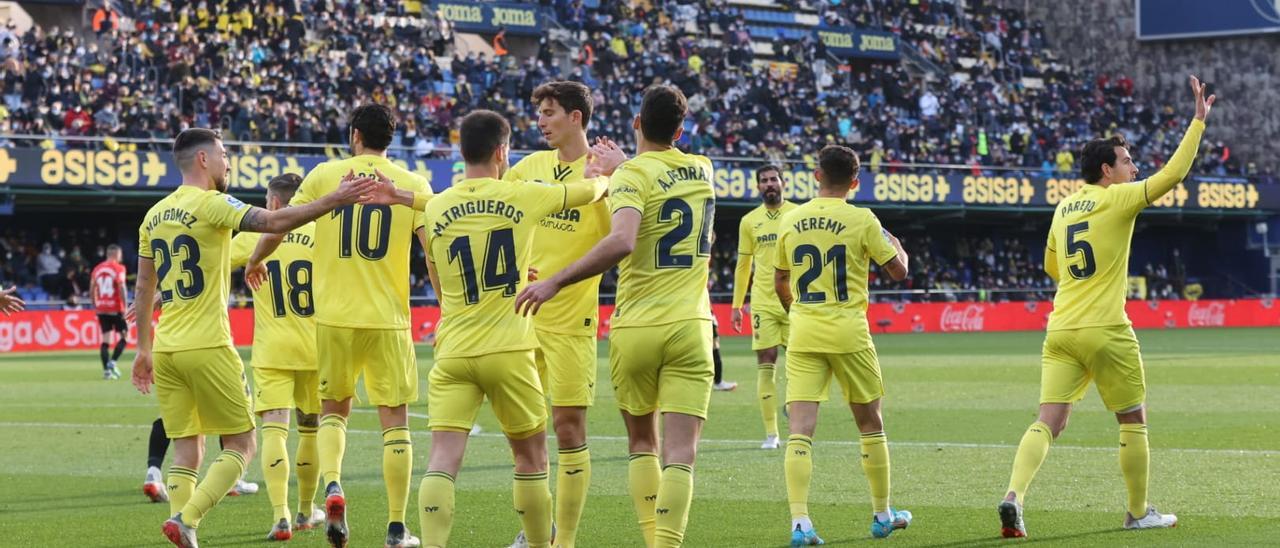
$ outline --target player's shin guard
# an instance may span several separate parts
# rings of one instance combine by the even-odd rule
[[[425,548],[442,547],[447,544],[453,523],[455,490],[454,478],[445,472],[428,471],[420,483],[419,496],[419,512],[422,544]]]
[[[317,441],[319,454],[320,470],[323,482],[327,485],[331,482],[340,481],[343,457],[345,452],[347,421],[344,417],[335,414],[323,415],[318,428]]]
[[[583,445],[576,448],[560,449],[557,471],[557,480],[555,522],[557,526],[557,545],[571,548],[576,542],[576,534],[584,508],[591,479],[591,469],[590,454],[587,446]]]
[[[797,519],[808,516],[807,502],[810,490],[812,471],[812,441],[810,437],[798,434],[791,434],[788,439],[784,461],[784,469],[788,500],[792,519]]]
[[[629,491],[636,511],[637,517],[646,545],[650,547],[654,546],[655,530],[655,507],[658,496],[659,486],[661,482],[661,473],[657,455],[652,453],[632,453],[629,458]]]
[[[315,427],[298,426],[299,438],[296,457],[296,473],[298,485],[298,511],[308,516],[313,513],[315,494],[318,488],[319,472],[317,441],[317,431]]]
[[[191,498],[182,509],[183,521],[192,528],[197,527],[205,515],[229,492],[236,482],[244,473],[246,466],[244,457],[236,451],[224,449],[210,466],[203,481],[200,482]]]
[[[383,474],[388,500],[388,523],[404,522],[412,472],[412,449],[409,427],[404,426],[385,429],[382,433],[383,441]]]
[[[269,499],[273,509],[273,523],[283,519],[287,520],[291,519],[288,503],[290,464],[287,450],[288,426],[279,423],[265,422],[260,429],[262,437],[260,462]]]
[[[693,489],[692,467],[685,464],[669,464],[664,467],[655,508],[656,522],[654,548],[672,548],[681,546],[687,524]]]
[[[180,512],[190,499],[196,488],[198,477],[198,470],[175,465],[169,467],[167,479],[167,490],[169,495],[170,515]]]
[[[1147,499],[1149,471],[1149,447],[1146,424],[1120,424],[1120,439],[1119,460],[1128,494],[1128,512],[1137,519],[1147,515],[1148,506]]]
[[[1052,431],[1047,424],[1037,421],[1028,428],[1021,440],[1016,454],[1010,480],[1009,486],[1006,492],[1014,492],[1018,502],[1022,502],[1031,482],[1042,464],[1053,441]]]
[[[867,479],[872,501],[873,511],[877,513],[889,511],[890,481],[890,462],[886,436],[883,432],[863,433],[860,439],[862,468]]]
[[[768,436],[778,436],[777,413],[777,392],[775,364],[758,364],[758,376],[757,393],[762,415],[765,432]]]
[[[551,540],[551,526],[552,499],[549,487],[548,475],[546,471],[538,473],[514,473],[513,498],[515,508],[521,520],[528,544],[532,548],[549,547]]]

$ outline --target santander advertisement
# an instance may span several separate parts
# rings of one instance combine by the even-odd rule
[[[1045,329],[1052,302],[980,303],[878,303],[870,305],[868,315],[873,333],[930,333],[1002,331],[1035,331]],[[1239,300],[1176,301],[1129,301],[1125,308],[1136,329],[1162,329],[1220,327],[1280,327],[1280,307],[1271,299],[1243,299]],[[0,353],[63,350],[96,349],[102,340],[94,311],[28,311],[0,317]],[[230,318],[235,345],[251,345],[253,336],[253,311],[249,309],[231,309]],[[412,313],[414,339],[423,341],[434,331],[439,319],[439,309],[434,307],[413,307]],[[731,306],[717,303],[714,307],[722,336],[750,335],[750,321],[743,321],[743,334],[734,333],[730,326]],[[601,307],[600,337],[607,335],[609,317],[614,307],[606,305]],[[136,332],[132,325],[128,336],[130,347],[136,342]]]

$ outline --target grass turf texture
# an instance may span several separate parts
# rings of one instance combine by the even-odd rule
[[[1280,485],[1280,364],[1280,329],[1140,331],[1147,366],[1152,450],[1151,501],[1181,518],[1177,529],[1137,532],[1121,530],[1126,498],[1117,460],[1117,428],[1092,389],[1055,445],[1028,495],[1026,517],[1031,539],[1036,545],[1273,545],[1280,536],[1280,507],[1273,491]],[[886,541],[911,546],[975,546],[1003,544],[996,514],[1019,438],[1036,413],[1042,333],[876,336],[886,384],[885,419],[891,447],[894,507],[912,510],[916,522]],[[96,353],[0,356],[0,486],[0,546],[78,545],[111,547],[167,546],[159,530],[168,505],[148,503],[140,492],[150,423],[158,412],[154,401],[133,391],[124,365],[120,382],[102,382]],[[758,449],[762,434],[755,398],[755,360],[745,337],[723,340],[727,378],[741,383],[736,392],[714,393],[695,474],[695,495],[685,542],[689,546],[786,546],[789,523],[781,452]],[[869,543],[870,502],[856,455],[856,430],[838,395],[823,406],[817,436],[810,514],[829,545]],[[472,439],[458,486],[453,546],[505,546],[521,527],[511,505],[510,454],[487,407],[479,419],[486,433]],[[597,404],[589,414],[594,480],[579,538],[585,547],[642,546],[627,488],[625,435],[607,382],[599,382]],[[385,530],[385,503],[376,412],[365,406],[353,414],[343,476],[354,546],[380,546]],[[225,499],[201,525],[201,541],[210,546],[262,544],[272,520],[265,490],[257,495]],[[424,403],[414,404],[415,469],[409,511],[409,527],[417,533],[416,497],[429,446]],[[326,546],[322,531],[298,533],[293,546]],[[420,346],[420,372],[424,390],[431,349]],[[606,344],[600,344],[599,379],[608,379]],[[249,480],[262,481],[257,458],[250,465]]]

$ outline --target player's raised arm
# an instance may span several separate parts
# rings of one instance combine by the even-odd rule
[[[611,219],[611,232],[591,249],[588,253],[547,280],[533,283],[525,287],[517,297],[515,305],[517,312],[525,315],[536,314],[541,305],[555,296],[561,288],[603,273],[630,254],[634,250],[642,213],[637,209],[626,207],[615,212]]]
[[[356,176],[352,171],[342,178],[337,189],[309,203],[272,211],[255,207],[246,213],[240,223],[239,230],[243,232],[257,232],[279,234],[287,232],[314,220],[338,207],[359,202],[382,184],[373,178]]]
[[[1184,179],[1192,167],[1205,126],[1205,121],[1216,99],[1216,95],[1205,96],[1207,86],[1194,76],[1190,76],[1190,83],[1194,95],[1196,112],[1194,118],[1175,152],[1161,170],[1146,180],[1146,196],[1148,204],[1153,202],[1169,192]]]

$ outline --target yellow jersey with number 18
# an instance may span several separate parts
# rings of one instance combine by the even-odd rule
[[[410,325],[409,298],[410,253],[415,230],[423,226],[422,212],[407,207],[355,204],[338,208],[316,219],[314,256],[316,319],[319,324],[338,327],[369,329],[407,329]],[[372,177],[376,169],[391,179],[397,188],[417,193],[429,193],[430,189],[426,179],[397,165],[385,157],[378,155],[360,155],[350,158],[325,162],[314,168],[306,177],[291,201],[293,205],[307,204],[335,190],[348,172]]]
[[[782,216],[799,206],[783,200],[778,209],[771,210],[763,204],[744,215],[739,224],[738,261],[749,261],[754,270],[750,280],[751,310],[768,309],[782,311],[781,304],[778,299],[774,286],[776,244]],[[740,308],[746,295],[746,287],[734,287],[734,308]]]
[[[789,317],[791,323],[789,351],[844,354],[864,350],[872,346],[867,318],[869,261],[882,266],[898,254],[886,236],[877,218],[870,210],[852,205],[841,199],[819,197],[799,206],[781,218],[775,260],[777,269],[790,271],[790,289],[793,297]]]
[[[603,200],[576,208],[555,212],[540,220],[533,234],[533,248],[530,266],[537,269],[539,279],[548,279],[587,253],[595,244],[610,232],[610,220],[608,206]],[[545,303],[534,318],[534,324],[537,329],[562,334],[596,336],[599,310],[599,287],[600,275],[563,288],[556,297]],[[572,162],[560,162],[557,150],[535,152],[523,158],[502,177],[506,181],[535,181],[552,184],[564,184],[582,181],[586,160],[585,156]]]
[[[707,285],[715,202],[712,185],[713,167],[708,158],[671,149],[640,154],[621,165],[610,178],[609,203],[613,213],[629,208],[639,211],[641,219],[633,252],[621,262],[616,306],[611,323],[613,328],[661,325],[683,320],[712,318]]]
[[[603,178],[567,186],[533,182],[505,182],[495,179],[465,179],[429,201],[425,211],[429,261],[440,282],[441,319],[437,332],[436,359],[479,356],[496,353],[537,348],[532,319],[515,313],[515,298],[527,281],[526,273],[531,255],[535,228],[546,215],[601,197],[605,189]]]
[[[153,261],[158,281],[157,289],[163,304],[163,313],[156,328],[153,351],[170,352],[233,345],[227,308],[230,284],[229,256],[231,235],[251,207],[231,196],[214,190],[205,190],[183,185],[155,204],[147,213],[139,230],[139,256]]]
[[[316,332],[314,313],[313,272],[312,257],[314,245],[314,223],[308,223],[284,235],[284,239],[276,250],[264,263],[269,275],[265,283],[252,292],[254,303],[254,332],[252,358],[252,366],[258,368],[317,371]],[[245,265],[261,238],[261,234],[242,232],[232,238],[230,268],[235,269]]]

